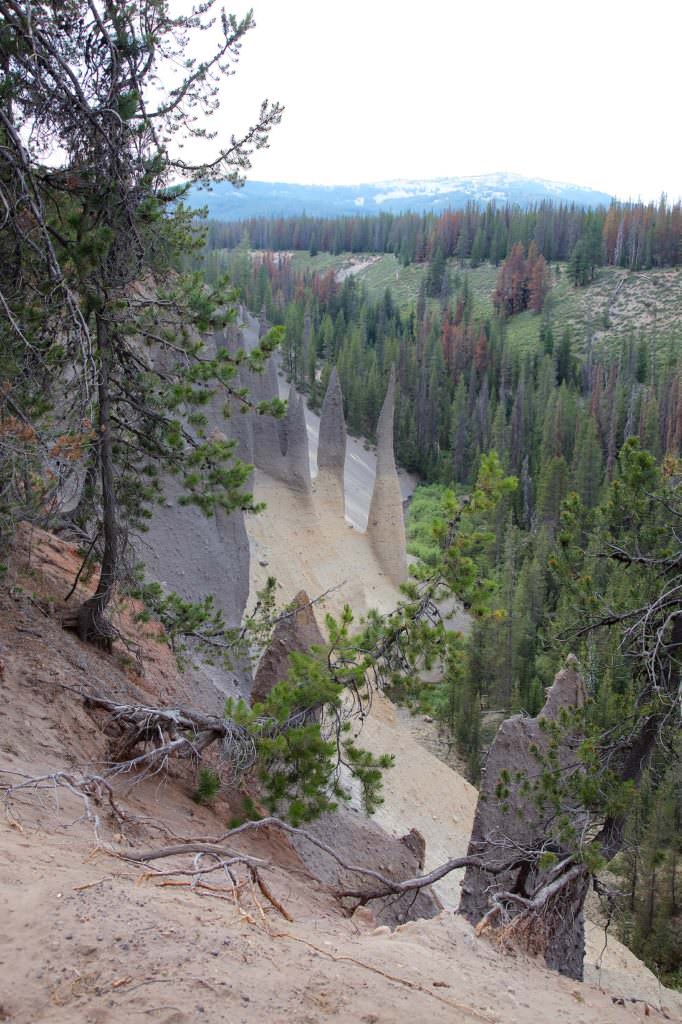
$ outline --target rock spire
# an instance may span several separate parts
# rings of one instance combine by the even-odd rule
[[[467,855],[480,858],[493,868],[512,863],[493,874],[468,867],[462,885],[460,912],[476,926],[490,910],[495,892],[535,893],[552,879],[552,865],[544,869],[519,855],[519,851],[540,849],[543,844],[560,860],[571,853],[570,846],[558,835],[557,820],[561,815],[553,804],[541,805],[532,791],[527,792],[527,781],[538,777],[542,757],[547,755],[552,734],[543,721],[560,721],[563,709],[581,708],[587,699],[584,681],[576,670],[577,660],[570,654],[565,666],[557,675],[546,696],[546,703],[536,719],[517,714],[502,723],[487,756]],[[589,884],[589,872],[578,872],[543,910],[545,916],[537,936],[538,944],[548,966],[572,978],[582,979],[584,951],[583,901]],[[556,749],[557,767],[568,771],[575,762],[579,734],[567,727]],[[579,835],[585,818],[571,806],[562,807]],[[508,907],[512,919],[523,907]],[[506,795],[500,796],[500,786],[506,788]]]
[[[386,575],[396,584],[403,583],[407,576],[406,557],[406,544],[401,493],[394,455],[394,422],[396,385],[395,368],[392,367],[388,387],[377,426],[377,460],[376,475],[369,513],[367,532],[378,561]]]
[[[343,398],[337,370],[335,366],[331,373],[321,412],[317,458],[318,468],[318,476],[316,482],[316,490],[320,498],[328,508],[343,517],[345,513],[344,480],[344,472],[347,442],[347,437],[343,406]]]
[[[305,591],[300,591],[293,600],[289,614],[277,623],[269,645],[262,657],[255,676],[251,697],[252,704],[262,702],[277,683],[285,679],[289,671],[289,655],[293,652],[307,652],[314,646],[322,646],[324,642],[318,626],[310,600]]]
[[[289,393],[286,428],[285,480],[292,489],[309,495],[312,491],[307,430],[305,415],[305,404],[302,396],[298,395],[292,386]]]

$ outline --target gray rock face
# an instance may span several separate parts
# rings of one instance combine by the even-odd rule
[[[504,864],[518,856],[517,866],[495,875],[472,868],[466,870],[459,911],[473,924],[477,924],[491,908],[490,893],[505,891],[528,896],[549,880],[551,869],[536,871],[523,857],[523,850],[549,849],[559,858],[568,854],[556,835],[556,810],[552,807],[539,807],[533,796],[522,790],[524,780],[533,782],[542,770],[539,759],[530,751],[533,746],[545,754],[551,739],[540,720],[557,721],[562,709],[582,706],[587,698],[584,683],[576,668],[576,659],[570,655],[566,667],[558,673],[548,693],[545,705],[536,719],[515,715],[503,722],[489,751],[482,780],[468,854],[485,859],[492,867]],[[584,952],[584,922],[582,906],[589,878],[581,875],[547,904],[538,951],[543,953],[548,966],[570,977],[582,979]],[[575,749],[581,738],[566,732],[557,750],[559,767],[566,768],[575,761]],[[509,913],[512,917],[521,910],[509,904]],[[501,797],[498,787],[502,784],[509,794]],[[573,813],[573,825],[580,827]]]
[[[304,401],[292,387],[290,391],[287,414],[284,420],[253,412],[250,416],[253,444],[253,463],[264,472],[288,485],[294,490],[308,494],[312,492],[309,461],[308,442]],[[262,374],[244,371],[244,386],[248,388],[253,402],[270,401],[279,397],[276,363],[271,356]]]
[[[223,428],[228,437],[236,441],[235,456],[245,463],[253,464],[254,454],[253,425],[250,413],[243,411],[248,408],[236,398],[229,398],[225,404],[229,415],[224,420]],[[236,323],[229,323],[223,332],[216,332],[215,337],[216,350],[225,349],[232,355],[236,354],[241,345],[241,333]],[[235,386],[239,387],[248,386],[244,370],[240,367],[235,380]]]
[[[285,467],[283,463],[279,421],[268,415],[264,415],[254,412],[251,416],[253,436],[253,461],[259,469],[285,482]],[[244,371],[244,386],[248,388],[252,401],[256,404],[263,401],[271,401],[278,398],[278,385],[275,361],[270,357],[262,374]]]
[[[334,367],[331,374],[321,412],[317,458],[319,472],[326,471],[336,476],[343,485],[347,440],[347,436],[343,405],[343,397],[336,367]]]
[[[375,483],[369,513],[367,532],[378,560],[387,576],[396,584],[402,583],[407,577],[406,554],[406,543],[401,494],[394,456],[394,425],[396,385],[395,368],[392,368],[389,383],[377,428],[377,466]]]
[[[289,393],[288,406],[286,422],[286,447],[284,479],[293,490],[310,495],[312,490],[305,408],[303,397],[297,394],[292,386]]]
[[[315,488],[320,504],[328,511],[343,520],[345,513],[344,471],[347,445],[347,437],[343,406],[343,398],[336,368],[333,368],[321,412],[317,457],[318,471]]]
[[[392,837],[373,821],[342,807],[335,813],[322,815],[319,819],[306,825],[306,831],[335,850],[346,863],[378,870],[392,878],[402,880],[417,876],[421,871],[419,858],[404,840]],[[404,921],[435,917],[443,909],[437,897],[428,887],[416,893],[407,893],[399,897],[391,896],[368,903],[379,923],[394,927]],[[292,843],[312,876],[335,890],[362,890],[364,886],[371,890],[375,883],[357,874],[345,871],[332,857],[296,836]]]
[[[319,629],[308,595],[301,590],[294,599],[290,615],[280,620],[275,628],[270,644],[261,659],[255,677],[251,697],[252,704],[262,702],[277,683],[285,679],[289,670],[289,655],[293,652],[307,652],[314,646],[323,645],[324,641]]]
[[[184,489],[176,478],[168,475],[163,480],[165,502],[154,509],[148,532],[139,542],[137,554],[145,566],[148,578],[160,582],[187,600],[198,601],[211,593],[228,626],[236,626],[241,622],[249,593],[249,544],[243,513],[239,510],[227,514],[219,508],[212,517],[206,517],[196,506],[179,504]],[[245,665],[234,665],[234,673],[218,665],[204,665],[187,671],[195,688],[197,706],[213,713],[221,708],[226,694],[233,695],[243,689],[248,691],[251,670]],[[247,462],[252,463],[252,436],[248,417],[238,412],[236,402],[228,402],[232,416],[224,416],[225,397],[217,392],[206,408],[209,432],[237,440],[235,455]],[[206,342],[209,353],[238,343],[233,333],[225,336],[221,330]],[[161,355],[156,362],[160,369],[169,355]]]
[[[417,828],[411,828],[410,831],[400,838],[400,841],[410,850],[417,860],[420,871],[423,871],[426,855],[426,842],[422,833]]]

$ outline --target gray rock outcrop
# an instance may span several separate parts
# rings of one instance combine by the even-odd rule
[[[316,491],[327,508],[343,517],[345,513],[344,476],[347,442],[347,434],[343,406],[343,397],[337,370],[335,366],[330,376],[326,393],[321,410],[317,456],[318,474],[316,481]]]
[[[495,892],[512,892],[527,897],[551,878],[551,868],[540,870],[522,852],[549,849],[559,860],[570,852],[556,835],[558,814],[554,806],[542,805],[533,794],[532,785],[542,772],[542,757],[548,752],[551,732],[541,721],[554,722],[560,719],[562,710],[582,707],[587,699],[584,683],[576,668],[576,659],[571,655],[548,691],[545,705],[536,719],[517,715],[503,722],[489,751],[481,783],[468,854],[485,860],[493,868],[515,860],[515,866],[496,874],[469,867],[465,874],[459,911],[473,924],[479,923],[491,908],[490,895]],[[542,952],[548,966],[570,977],[582,979],[584,952],[584,921],[582,907],[589,880],[586,872],[565,887],[545,908],[541,934],[535,934],[535,951]],[[576,748],[581,738],[567,728],[560,738],[557,749],[557,768],[567,770],[576,761]],[[581,828],[575,811],[565,808],[575,828]],[[522,908],[509,904],[508,913],[513,918]]]
[[[286,422],[286,448],[283,471],[285,480],[292,490],[306,494],[310,494],[312,490],[308,441],[304,399],[291,386],[289,394]]]
[[[158,581],[187,600],[200,602],[208,593],[213,595],[216,607],[222,611],[228,627],[241,623],[249,592],[249,543],[243,511],[238,510],[228,513],[219,508],[208,518],[196,506],[180,504],[184,489],[177,477],[167,474],[163,477],[164,502],[154,508],[148,531],[138,542],[137,555],[144,564],[148,578]],[[248,664],[235,664],[232,672],[220,664],[189,667],[186,674],[193,679],[196,705],[213,712],[223,706],[225,694],[248,691],[251,673]],[[235,400],[228,400],[229,417],[225,416],[225,396],[218,392],[212,398],[205,410],[208,422],[207,431],[217,437],[227,437],[236,441],[235,456],[252,464],[253,444],[249,415],[242,415]],[[205,341],[208,354],[213,355],[223,347],[235,352],[240,338],[230,324],[227,333],[217,331]],[[154,363],[161,371],[171,357],[168,353],[159,352]]]
[[[391,836],[375,822],[345,808],[341,808],[332,814],[326,814],[306,826],[306,831],[333,849],[347,863],[377,870],[398,881],[421,874],[420,854],[414,852],[404,838],[398,839]],[[393,927],[406,921],[434,917],[441,911],[442,905],[431,889],[425,888],[418,891],[374,900],[369,903],[378,923]],[[328,854],[299,837],[294,837],[292,843],[312,876],[335,891],[371,889],[376,887],[375,883],[356,873],[346,871]]]
[[[262,471],[286,482],[285,469],[283,458],[280,421],[269,415],[253,412],[251,416],[253,437],[253,462]],[[279,394],[276,365],[272,356],[268,361],[262,373],[256,373],[246,370],[244,374],[244,385],[248,390],[253,404],[277,399]]]
[[[397,585],[407,578],[406,553],[406,543],[401,493],[394,455],[394,422],[396,385],[395,368],[392,368],[387,391],[377,427],[377,462],[375,483],[369,513],[367,533],[379,563],[387,576]]]
[[[262,702],[276,684],[286,678],[289,670],[289,655],[293,652],[307,652],[314,646],[321,646],[324,642],[306,591],[300,591],[295,597],[289,614],[277,623],[270,644],[262,656],[255,677],[251,697],[252,704]]]
[[[228,415],[224,424],[224,430],[229,437],[236,441],[235,456],[243,462],[252,465],[254,460],[254,445],[252,416],[246,411],[248,407],[236,397],[230,397],[225,404]],[[242,336],[237,322],[227,324],[224,333],[216,331],[215,338],[216,350],[224,349],[234,357],[242,346]],[[238,388],[247,386],[246,372],[241,366],[237,372],[234,384]],[[252,490],[252,478],[250,478],[248,489]],[[216,395],[218,401],[221,395]]]
[[[249,416],[253,441],[252,460],[257,468],[301,493],[310,494],[312,490],[304,399],[292,387],[289,394],[288,409],[285,419],[277,419],[270,415],[254,412]],[[253,404],[280,398],[275,358],[270,357],[262,373],[255,373],[247,370],[243,371],[243,384],[248,390]]]

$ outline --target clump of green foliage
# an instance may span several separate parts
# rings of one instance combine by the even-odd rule
[[[356,709],[351,706],[347,694],[349,685],[359,695],[366,690],[363,661],[356,655],[346,658],[354,650],[350,632],[352,617],[347,606],[339,622],[328,615],[329,648],[314,649],[309,653],[295,652],[290,655],[290,668],[287,678],[276,685],[263,701],[250,707],[242,700],[228,699],[224,714],[251,739],[255,752],[255,771],[259,785],[259,799],[271,814],[284,815],[294,826],[309,821],[351,799],[350,785],[353,780],[359,784],[364,809],[370,815],[382,801],[381,786],[383,772],[394,764],[392,755],[375,756],[357,745],[352,733]],[[330,670],[335,654],[344,662],[343,673]]]
[[[137,574],[137,581],[131,591],[132,595],[142,601],[144,607],[137,615],[137,621],[146,622],[153,617],[164,626],[164,635],[182,668],[194,655],[211,664],[219,662],[229,670],[237,660],[255,656],[269,640],[275,615],[275,601],[277,582],[274,577],[268,577],[264,586],[257,594],[256,606],[252,615],[246,617],[242,625],[233,628],[227,625],[222,611],[216,608],[213,594],[195,602],[186,599],[173,591],[166,591],[157,581],[145,581],[141,568]]]
[[[446,517],[446,512],[454,496],[451,490],[440,484],[430,484],[418,486],[411,497],[406,521],[407,547],[408,552],[418,558],[424,563],[432,567],[436,565],[440,556],[441,547],[438,542],[436,532],[438,522],[442,522]]]
[[[221,783],[220,778],[216,772],[207,767],[201,767],[198,773],[197,787],[193,796],[196,803],[203,805],[207,805],[213,802],[220,789]]]

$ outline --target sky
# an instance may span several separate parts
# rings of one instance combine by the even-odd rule
[[[387,180],[471,175],[507,171],[592,187],[623,198],[656,199],[664,191],[671,200],[682,196],[682,134],[680,127],[682,4],[677,0],[649,0],[635,5],[624,0],[504,0],[439,0],[342,0],[252,0],[256,26],[246,37],[237,70],[224,87],[222,108],[214,127],[229,132],[241,130],[254,118],[262,98],[278,99],[286,108],[282,124],[273,130],[269,149],[255,155],[249,177],[255,180],[324,184],[355,184]],[[229,8],[242,15],[247,8]]]

